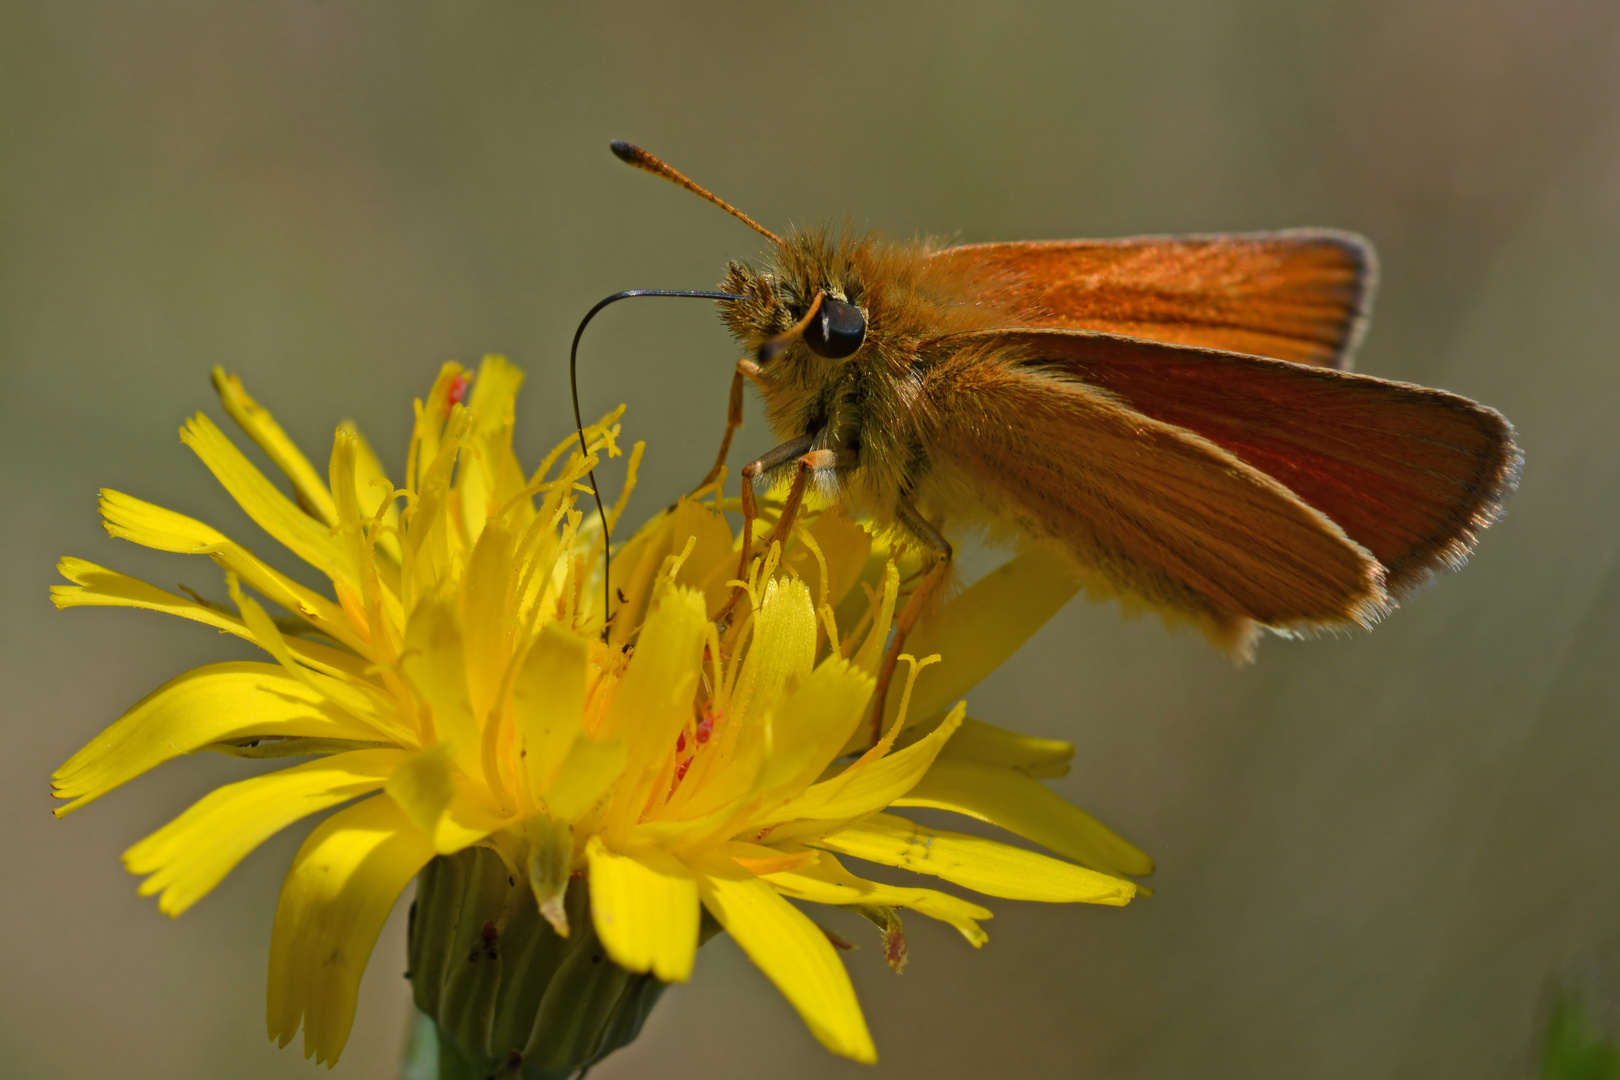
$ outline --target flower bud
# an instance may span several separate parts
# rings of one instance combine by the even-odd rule
[[[625,971],[608,958],[590,918],[587,882],[582,877],[569,881],[563,900],[569,937],[561,937],[542,915],[526,873],[515,872],[492,848],[480,847],[433,859],[421,873],[409,925],[409,972],[416,1006],[437,1028],[439,1077],[498,1077],[528,1080],[564,1080],[634,1040],[666,985],[653,976]]]

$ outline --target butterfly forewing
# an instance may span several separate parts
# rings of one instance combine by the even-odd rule
[[[1346,369],[1370,307],[1376,272],[1372,246],[1355,234],[1321,230],[1296,230],[1270,233],[984,244],[945,249],[933,258],[967,276],[977,294],[1020,311],[1027,325],[1092,330]]]

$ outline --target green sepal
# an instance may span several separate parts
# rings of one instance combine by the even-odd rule
[[[502,918],[509,894],[516,882],[499,855],[489,848],[477,847],[462,854],[471,856],[466,873],[466,886],[454,931],[451,935],[437,1017],[442,1034],[459,1047],[487,1046],[502,976],[501,952]]]
[[[582,877],[567,879],[560,902],[571,935],[562,938],[542,915],[527,873],[513,871],[493,849],[476,848],[434,859],[421,874],[409,924],[409,964],[415,1005],[433,1026],[434,1055],[417,1032],[409,1057],[412,1069],[437,1056],[439,1080],[497,1077],[507,1080],[565,1080],[634,1040],[666,986],[652,975],[627,972],[609,959],[590,918],[588,882]],[[718,924],[706,917],[699,934],[704,942],[720,930]]]
[[[571,924],[566,911],[565,896],[574,855],[574,839],[569,823],[537,814],[528,825],[529,853],[527,868],[530,885],[542,915],[555,931],[564,938],[569,937]]]

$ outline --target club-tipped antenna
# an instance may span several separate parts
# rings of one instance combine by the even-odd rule
[[[624,162],[667,180],[703,198],[729,213],[767,238],[774,244],[782,244],[779,237],[730,204],[696,183],[668,164],[644,149],[620,140],[610,142],[612,152]]]
[[[570,388],[577,435],[582,458],[589,458],[589,452],[584,434],[577,384],[577,350],[585,328],[598,312],[618,301],[640,297],[667,297],[721,300],[747,300],[747,296],[722,292],[675,290],[629,290],[608,296],[590,309],[580,323],[573,338],[570,353]],[[602,528],[604,547],[604,620],[603,635],[605,640],[608,633],[612,594],[610,574],[610,527],[593,469],[588,471],[592,491]]]

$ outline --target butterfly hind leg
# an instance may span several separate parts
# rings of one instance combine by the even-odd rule
[[[922,579],[914,589],[895,623],[895,635],[885,654],[874,697],[870,722],[871,743],[876,744],[881,738],[887,694],[907,638],[919,618],[937,604],[949,582],[954,558],[954,549],[941,533],[903,497],[896,507],[896,517],[902,527],[929,550],[933,557]]]

